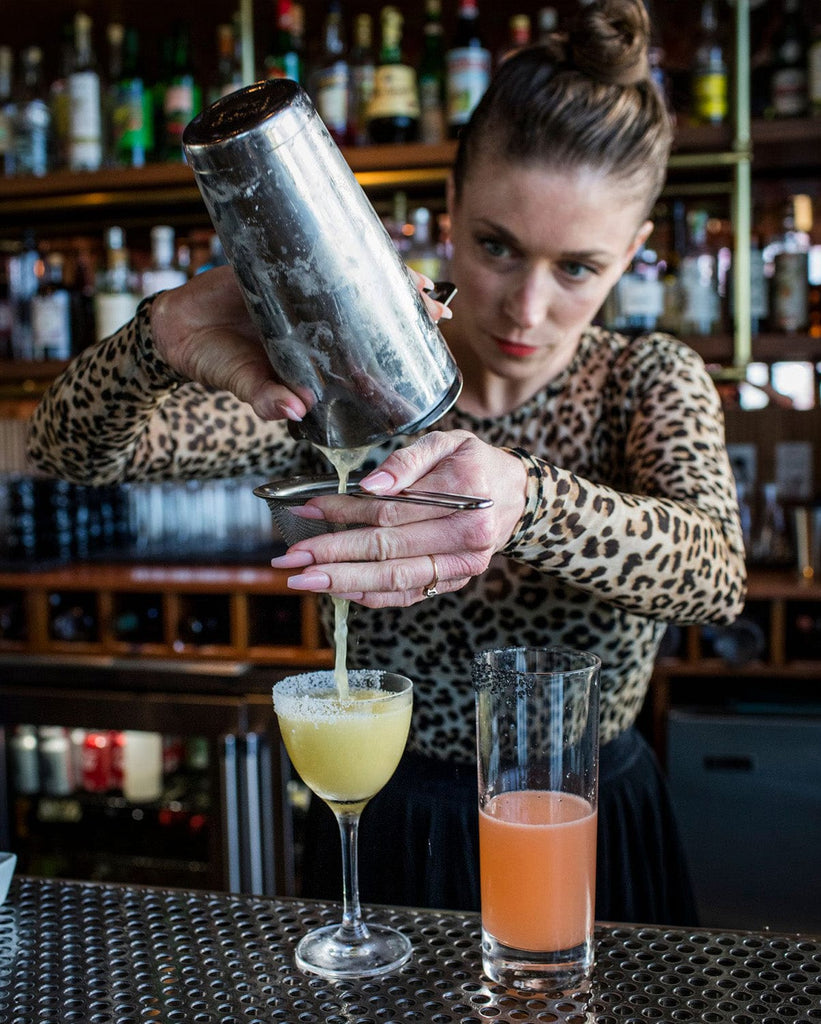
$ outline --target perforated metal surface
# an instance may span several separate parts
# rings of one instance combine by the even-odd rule
[[[821,941],[793,937],[652,928],[603,927],[598,930],[596,977],[588,1002],[514,997],[482,980],[477,916],[423,911],[376,911],[408,933],[414,944],[414,958],[396,973],[362,983],[333,983],[301,973],[293,965],[293,945],[306,929],[339,915],[336,905],[216,894],[17,879],[0,914],[0,1024],[135,1024],[148,1021],[170,1024],[485,1024],[489,1021],[618,1024],[695,1021],[718,1024],[809,1024],[821,1021]]]

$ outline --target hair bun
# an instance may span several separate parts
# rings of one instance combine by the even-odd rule
[[[650,34],[650,22],[643,0],[580,0],[580,11],[568,33],[567,50],[570,61],[579,71],[604,83],[627,86],[638,84],[649,77],[648,49]]]

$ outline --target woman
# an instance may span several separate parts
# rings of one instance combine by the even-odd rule
[[[491,510],[447,514],[391,503],[322,498],[306,514],[373,524],[300,542],[272,564],[292,570],[292,589],[351,596],[349,663],[404,671],[415,682],[415,716],[406,759],[365,816],[360,840],[364,899],[456,908],[477,906],[476,795],[471,655],[493,645],[562,643],[597,653],[602,660],[601,767],[597,916],[601,919],[689,924],[695,918],[687,877],[658,766],[633,726],[644,699],[659,642],[668,622],[730,622],[743,606],[745,583],[744,554],[718,396],[698,356],[668,335],[655,334],[632,340],[590,325],[606,296],[652,229],[648,218],[663,182],[672,133],[663,104],[647,76],[648,22],[641,0],[599,0],[583,6],[566,39],[521,52],[504,63],[462,135],[449,191],[459,307],[445,334],[465,377],[457,406],[423,437],[398,439],[371,455],[366,487],[388,493],[412,486],[491,496]],[[144,304],[131,325],[81,356],[45,397],[32,422],[30,454],[40,468],[83,481],[257,473],[262,477],[328,469],[309,446],[291,441],[284,424],[305,414],[301,400],[275,382],[229,272],[223,268]],[[322,807],[313,814],[306,851],[306,894],[338,896],[338,849],[331,815]]]

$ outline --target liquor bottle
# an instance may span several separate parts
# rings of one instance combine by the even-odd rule
[[[11,309],[11,349],[13,358],[19,360],[29,360],[33,358],[33,343],[31,310],[32,300],[39,287],[39,276],[42,272],[42,259],[33,232],[27,230],[24,234],[20,251],[14,254],[9,260],[9,293]]]
[[[720,301],[718,289],[718,268],[716,254],[708,245],[707,236],[708,215],[705,210],[692,210],[687,215],[687,224],[689,232],[689,243],[680,264],[678,282],[681,306],[681,330],[684,335],[708,336],[718,331],[720,319]]]
[[[70,359],[72,346],[71,327],[71,304],[69,291],[64,280],[65,257],[59,251],[46,254],[44,272],[37,294],[32,297],[31,317],[32,321],[32,355],[35,360]]]
[[[750,308],[751,330],[752,335],[756,335],[760,332],[762,324],[767,322],[769,315],[769,305],[768,282],[766,277],[764,256],[758,235],[752,233],[750,245],[750,272],[751,276],[750,299]]]
[[[539,10],[537,18],[537,41],[541,44],[545,44],[557,30],[558,22],[558,16],[556,8],[549,6],[545,6]]]
[[[497,66],[518,50],[529,45],[532,40],[532,28],[530,18],[527,14],[515,14],[510,17],[508,24],[508,41],[499,54],[497,60]]]
[[[783,506],[779,500],[777,484],[773,482],[763,484],[763,506],[758,526],[753,537],[751,548],[751,559],[754,564],[772,567],[783,567],[793,562],[794,554],[787,529]]]
[[[821,116],[821,10],[819,10],[814,21],[807,53],[807,76],[808,104],[809,112],[814,116]]]
[[[420,112],[417,76],[414,68],[403,62],[402,53],[402,41],[403,17],[398,8],[390,5],[381,9],[381,45],[378,65],[375,70],[373,95],[368,111],[368,134],[374,143],[401,143],[414,141],[418,138],[419,118]]]
[[[807,328],[809,312],[809,254],[810,244],[809,233],[812,223],[812,210],[810,196],[796,195],[786,201],[781,232],[767,247],[764,258],[772,265],[772,287],[771,306],[772,326],[776,331],[795,332]]]
[[[9,282],[9,258],[5,252],[0,257],[0,360],[7,360],[13,358],[11,338],[12,334],[12,306]],[[2,500],[0,498],[0,535],[2,535],[4,525]],[[3,631],[0,627],[0,637]]]
[[[696,122],[718,124],[726,120],[728,112],[728,72],[714,0],[703,0],[700,19],[700,31],[694,59],[692,86],[693,116]]]
[[[448,134],[455,139],[462,126],[467,123],[473,110],[488,87],[491,71],[491,53],[484,47],[479,28],[479,16],[477,0],[460,0],[453,45],[446,53],[446,85]]]
[[[150,234],[152,259],[151,266],[143,275],[141,288],[143,297],[160,291],[175,288],[187,282],[188,276],[175,262],[175,233],[172,227],[165,225],[157,225],[152,228]]]
[[[185,127],[201,108],[201,91],[196,80],[191,55],[190,33],[187,26],[178,23],[171,38],[171,57],[170,74],[164,85],[162,101],[162,134],[161,138],[162,158],[167,161],[183,161],[182,136]]]
[[[96,340],[108,337],[133,317],[141,297],[134,287],[128,252],[125,246],[125,237],[122,227],[113,226],[107,229],[105,236],[106,263],[103,271],[99,274],[94,299],[95,327]]]
[[[30,46],[23,50],[21,57],[21,84],[20,93],[16,101],[13,125],[15,174],[43,176],[50,170],[49,158],[51,119],[51,112],[43,97],[42,66],[42,50],[36,46]]]
[[[71,170],[96,170],[101,167],[103,157],[101,81],[92,44],[92,19],[81,10],[74,17],[74,56],[72,70],[68,77],[69,118],[68,123],[68,164]]]
[[[613,328],[631,335],[646,333],[656,330],[664,310],[664,289],[663,280],[666,264],[660,259],[656,250],[644,245],[636,254],[631,263],[614,288],[610,298],[610,311],[606,321]]]
[[[11,47],[3,45],[0,49],[0,176],[8,177],[14,174],[13,116],[14,112],[12,97],[13,54]]]
[[[311,93],[318,113],[337,145],[345,145],[347,141],[349,86],[349,69],[341,0],[330,0],[324,22],[321,54],[318,64],[311,77]]]
[[[154,119],[152,94],[139,71],[140,63],[139,34],[135,28],[129,26],[124,33],[122,47],[122,67],[119,75],[112,79],[111,87],[110,160],[115,165],[137,167],[144,166],[154,148]]]
[[[264,60],[265,77],[270,78],[284,78],[298,82],[302,80],[302,62],[295,31],[296,7],[291,0],[275,0],[274,29],[268,53]]]
[[[800,117],[806,113],[808,101],[806,29],[802,21],[799,0],[785,0],[782,23],[774,44],[774,65],[771,81],[771,102],[773,114],[778,117]]]
[[[445,51],[443,30],[441,20],[441,0],[426,0],[423,33],[423,48],[418,70],[418,82],[420,105],[420,138],[423,143],[432,144],[441,143],[445,137]]]
[[[367,114],[373,93],[375,69],[375,57],[373,49],[373,24],[371,14],[361,13],[356,16],[354,23],[354,40],[350,55],[349,80],[348,124],[347,135],[349,144],[356,146],[365,145],[369,140],[367,122]]]
[[[217,67],[216,72],[216,79],[210,97],[211,102],[238,90],[243,84],[240,64],[237,58],[237,42],[234,26],[229,22],[217,24],[216,33]]]
[[[431,217],[430,210],[425,207],[416,207],[411,216],[411,222],[413,229],[409,244],[404,253],[404,260],[407,266],[435,281],[440,278],[440,260],[436,245],[431,236]]]
[[[68,166],[69,118],[70,104],[69,100],[68,81],[74,62],[74,34],[73,17],[69,17],[62,22],[58,47],[56,75],[48,82],[46,99],[51,117],[49,164],[51,170],[62,169]]]
[[[117,166],[117,161],[114,150],[114,117],[117,84],[123,77],[125,27],[120,21],[107,23],[106,30],[107,56],[106,74],[102,92],[102,126],[103,148],[103,165],[107,167]]]

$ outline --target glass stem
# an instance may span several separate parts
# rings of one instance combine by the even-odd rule
[[[345,812],[336,815],[340,830],[342,853],[343,887],[343,914],[341,924],[336,934],[339,939],[347,943],[360,942],[365,940],[370,936],[363,921],[360,904],[358,870],[358,836],[360,813]]]

